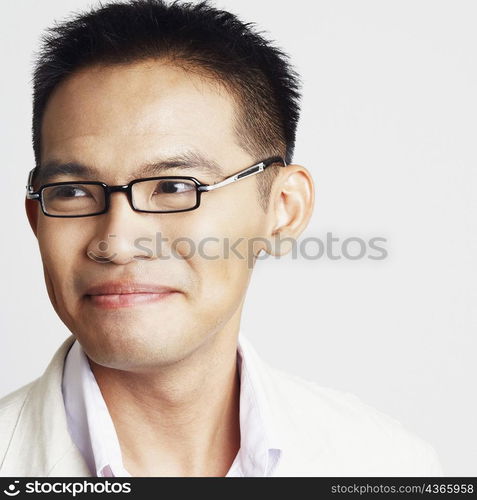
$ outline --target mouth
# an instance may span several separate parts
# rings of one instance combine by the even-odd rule
[[[87,301],[93,306],[104,309],[112,309],[137,306],[160,302],[167,300],[181,292],[176,289],[166,286],[153,284],[136,283],[130,282],[109,282],[94,286],[88,289],[84,296]]]

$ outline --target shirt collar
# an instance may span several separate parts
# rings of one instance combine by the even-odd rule
[[[63,378],[62,387],[69,431],[73,440],[82,453],[92,473],[99,477],[108,476],[129,476],[122,463],[119,443],[115,429],[110,415],[86,356],[80,344],[75,341],[66,357]]]
[[[256,353],[242,332],[239,336],[237,355],[240,377],[240,412],[241,448],[239,455],[241,462],[241,468],[245,476],[268,476],[272,473],[281,457],[282,447],[269,403],[266,387],[262,382],[260,374],[260,363],[257,364]]]
[[[91,471],[98,476],[130,476],[123,466],[118,438],[110,415],[86,356],[77,340],[70,350],[65,361],[62,388],[69,430],[73,440],[82,453]],[[237,353],[237,359],[240,376],[240,413],[241,447],[234,463],[238,466],[239,475],[250,476],[270,476],[281,458],[283,446],[277,412],[273,412],[273,392],[269,388],[267,383],[266,368],[245,336],[240,332]]]

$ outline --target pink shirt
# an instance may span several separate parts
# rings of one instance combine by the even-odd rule
[[[80,344],[75,340],[66,358],[63,375],[62,388],[69,432],[74,442],[81,452],[93,476],[104,477],[131,477],[123,464],[119,441],[110,415],[86,356]],[[248,354],[252,346],[240,335],[238,349],[238,367],[240,375],[240,421],[241,443],[240,449],[226,477],[244,477],[271,476],[281,457],[282,451],[278,440],[274,438],[272,422],[268,422],[266,417],[270,415],[265,394],[257,385],[259,381],[253,366],[255,357]]]

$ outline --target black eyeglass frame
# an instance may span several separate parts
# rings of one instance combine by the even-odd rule
[[[204,184],[194,177],[184,176],[163,176],[135,179],[124,185],[115,185],[111,186],[105,183],[98,181],[67,181],[54,183],[50,183],[40,186],[38,190],[34,192],[32,183],[33,178],[39,167],[33,168],[29,173],[26,189],[26,198],[39,201],[42,211],[45,216],[62,218],[71,218],[86,217],[104,214],[109,211],[110,203],[110,195],[114,192],[125,192],[131,207],[134,211],[145,213],[171,213],[186,212],[194,210],[200,206],[202,193],[209,192],[232,183],[257,174],[263,171],[268,167],[274,164],[281,163],[283,167],[287,166],[286,161],[280,156],[273,156],[244,169],[214,184]],[[158,211],[142,210],[135,207],[133,203],[132,194],[132,186],[139,182],[153,180],[167,180],[170,179],[175,179],[192,181],[196,188],[196,204],[191,208],[176,210],[166,210]],[[105,206],[103,210],[94,213],[81,215],[57,215],[48,213],[45,209],[43,197],[42,193],[45,188],[53,186],[70,185],[72,184],[94,185],[103,187],[104,193]]]

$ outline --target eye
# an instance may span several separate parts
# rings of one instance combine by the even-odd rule
[[[50,197],[59,198],[75,198],[87,196],[90,196],[90,193],[83,188],[75,185],[66,185],[62,186],[58,186],[53,188],[49,194]]]
[[[156,186],[153,194],[166,194],[185,193],[195,189],[195,185],[190,182],[186,182],[178,180],[165,180],[163,181],[159,181]]]

